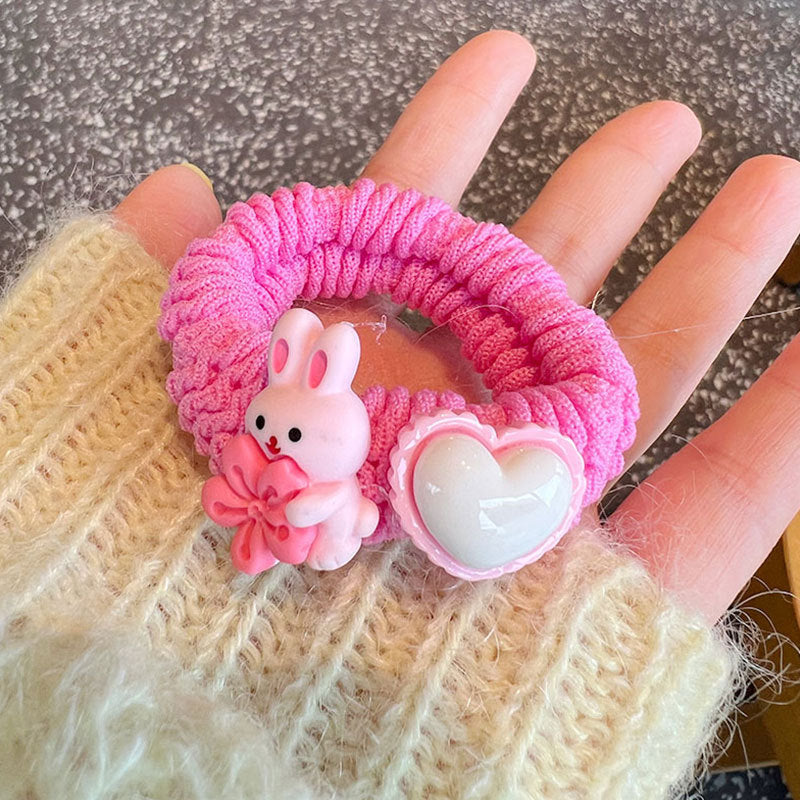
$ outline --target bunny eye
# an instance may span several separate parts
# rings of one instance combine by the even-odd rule
[[[301,439],[302,435],[300,429],[296,427],[292,427],[288,432],[288,437],[291,442],[297,442]]]
[[[258,430],[262,430],[265,426],[265,417],[262,415],[258,415],[255,420],[255,425]]]

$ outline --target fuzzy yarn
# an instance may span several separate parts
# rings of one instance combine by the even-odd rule
[[[194,241],[173,269],[159,324],[160,333],[173,344],[173,368],[166,385],[178,406],[181,425],[194,435],[199,452],[210,456],[212,473],[217,471],[223,446],[243,429],[244,412],[251,400],[266,385],[266,358],[271,331],[278,317],[298,299],[361,298],[370,293],[382,294],[421,312],[439,326],[447,323],[493,396],[491,404],[469,404],[457,393],[371,387],[362,396],[370,418],[372,437],[370,452],[358,476],[363,494],[377,504],[382,515],[374,539],[380,541],[396,530],[387,498],[389,458],[400,431],[414,414],[433,414],[437,409],[470,410],[483,423],[495,426],[533,422],[569,437],[583,456],[587,483],[583,506],[596,502],[605,487],[623,468],[623,454],[633,441],[638,408],[634,374],[604,321],[591,310],[572,301],[558,272],[502,225],[478,222],[453,211],[443,200],[362,178],[350,186],[315,187],[302,183],[232,205],[224,222],[210,238]]]
[[[405,540],[386,542],[330,574],[282,564],[255,578],[234,571],[228,555],[230,532],[210,524],[199,505],[200,488],[210,473],[189,435],[181,431],[164,383],[172,365],[169,347],[155,331],[167,278],[161,267],[105,217],[88,217],[65,227],[35,259],[0,306],[0,662],[0,753],[16,762],[14,781],[0,780],[0,797],[36,800],[57,794],[37,782],[36,769],[62,740],[60,797],[84,797],[75,785],[114,797],[116,775],[134,787],[138,770],[150,783],[146,797],[211,796],[233,773],[202,773],[192,784],[175,759],[221,746],[220,735],[240,725],[207,704],[234,705],[269,731],[280,763],[301,776],[318,796],[363,800],[484,798],[566,800],[657,800],[673,795],[686,783],[728,700],[736,664],[713,630],[672,602],[633,558],[611,546],[590,526],[574,530],[539,561],[510,576],[471,585],[435,567]],[[99,627],[131,630],[145,639],[147,652],[127,670],[125,654],[74,633]],[[244,737],[265,767],[241,766],[242,787],[264,782],[264,797],[281,778],[259,732]],[[162,678],[173,669],[144,666],[151,654],[186,674],[165,690]],[[141,723],[143,742],[127,733],[126,708],[154,719]],[[46,722],[68,720],[76,729],[60,739]],[[196,709],[185,707],[189,685],[199,685]],[[77,763],[93,773],[70,787]],[[154,755],[133,763],[130,755],[138,745]],[[180,741],[162,739],[169,718]],[[75,674],[75,695],[63,693]],[[130,705],[131,692],[146,700]]]
[[[245,713],[235,708],[230,702],[197,685],[187,673],[148,652],[148,645],[129,631],[53,632],[8,638],[0,651],[0,797],[46,800],[130,800],[134,798],[169,798],[173,800],[285,800],[311,800],[312,795],[298,780],[288,775],[267,732]]]

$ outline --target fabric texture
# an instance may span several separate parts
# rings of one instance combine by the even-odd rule
[[[106,630],[78,631],[72,630],[13,637],[0,650],[0,796],[36,800],[131,800],[135,798],[168,798],[172,800],[263,800],[267,798],[310,800],[314,796],[289,771],[285,762],[278,757],[270,737],[246,712],[206,691],[172,663],[149,652],[149,644],[129,631]]]
[[[180,424],[194,435],[199,451],[210,456],[212,471],[217,472],[222,449],[233,436],[242,432],[246,407],[266,383],[268,342],[275,322],[297,299],[361,298],[373,292],[420,311],[437,325],[448,325],[493,396],[491,404],[469,404],[456,393],[370,387],[363,395],[372,429],[371,449],[359,475],[362,493],[378,505],[381,515],[374,541],[386,539],[392,530],[388,474],[390,453],[413,414],[431,414],[441,408],[471,411],[481,422],[495,426],[534,422],[570,437],[583,457],[587,484],[583,506],[596,502],[605,486],[623,470],[623,455],[634,439],[638,407],[634,373],[604,321],[590,309],[573,302],[559,273],[502,225],[475,221],[458,213],[440,199],[361,178],[352,185],[316,188],[305,182],[231,206],[224,224],[209,238],[194,241],[173,270],[158,329],[173,345],[174,369],[166,384],[179,409]]]
[[[233,707],[266,734],[280,764],[301,775],[317,796],[345,798],[531,798],[652,800],[672,795],[684,784],[727,702],[736,662],[715,633],[669,600],[634,559],[606,542],[589,527],[575,530],[540,561],[501,579],[472,584],[451,577],[402,539],[363,549],[349,565],[328,574],[282,564],[255,578],[235,572],[227,555],[230,532],[208,523],[198,501],[209,468],[178,424],[177,412],[164,387],[172,363],[168,345],[155,332],[167,275],[132,239],[114,230],[108,218],[94,217],[73,222],[42,251],[5,299],[0,312],[0,621],[3,675],[15,673],[7,659],[19,656],[13,703],[0,693],[0,757],[13,751],[21,777],[12,784],[0,782],[0,797],[40,798],[34,773],[54,741],[36,725],[11,725],[29,703],[32,719],[47,719],[40,706],[88,665],[74,650],[84,636],[87,653],[95,653],[91,631],[127,629],[145,637],[154,658],[174,666],[136,671],[158,682],[174,668],[209,701]],[[84,715],[76,708],[64,746],[80,749],[82,769],[115,762],[115,746],[98,761],[98,714],[118,714],[117,683],[98,674],[96,689],[107,700]],[[142,796],[172,797],[161,778],[142,771]],[[239,748],[242,780],[257,773],[247,757],[264,760],[265,747]],[[188,713],[174,693],[142,688],[162,700],[174,720]],[[116,672],[120,662],[97,657],[98,672]],[[186,724],[195,737],[214,736],[207,726]],[[62,797],[79,796],[65,771]],[[43,652],[24,643],[50,641]],[[175,764],[148,758],[168,772]],[[158,746],[155,736],[140,746]]]

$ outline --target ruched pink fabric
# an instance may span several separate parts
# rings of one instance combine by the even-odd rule
[[[558,273],[502,225],[475,221],[452,210],[444,201],[362,178],[352,185],[316,188],[305,182],[235,204],[212,237],[194,241],[174,267],[163,301],[159,332],[173,347],[173,368],[166,385],[178,408],[181,427],[193,434],[199,452],[210,456],[211,470],[218,472],[221,450],[231,437],[242,432],[245,411],[252,397],[266,385],[266,361],[271,329],[280,315],[299,299],[362,297],[370,293],[385,294],[431,318],[436,325],[447,323],[492,395],[492,403],[472,406],[456,393],[371,387],[362,396],[372,424],[371,450],[358,478],[364,493],[381,507],[381,523],[373,541],[396,533],[388,518],[388,465],[399,432],[415,413],[430,413],[439,408],[472,411],[482,422],[497,426],[531,421],[570,437],[584,458],[587,483],[584,506],[597,500],[607,482],[622,472],[624,452],[633,441],[638,408],[634,374],[604,321],[589,309],[572,302]]]

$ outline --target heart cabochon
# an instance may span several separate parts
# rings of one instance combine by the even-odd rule
[[[534,561],[557,544],[579,515],[586,484],[583,460],[571,439],[532,423],[495,430],[467,412],[459,414],[444,410],[433,416],[418,416],[399,434],[397,446],[391,455],[390,500],[404,530],[432,561],[457,577],[473,580],[491,578],[515,570]]]

